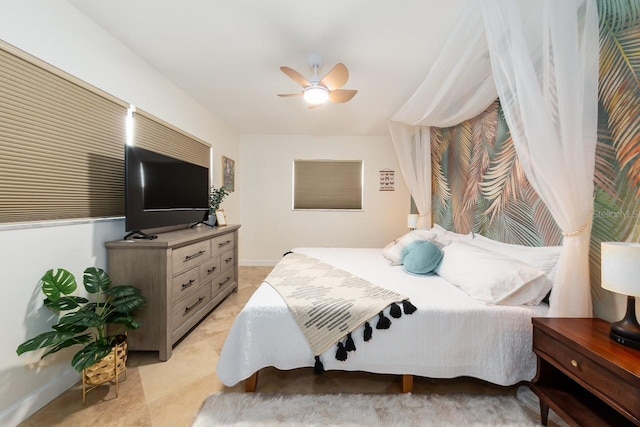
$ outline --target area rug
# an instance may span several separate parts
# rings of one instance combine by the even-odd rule
[[[539,426],[538,420],[528,413],[515,397],[503,395],[435,394],[337,394],[312,395],[257,393],[219,393],[211,396],[204,403],[192,427],[222,426],[365,426],[369,427],[414,426]]]

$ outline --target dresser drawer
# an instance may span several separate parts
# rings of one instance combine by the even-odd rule
[[[220,255],[216,255],[208,261],[200,265],[199,270],[200,268],[200,275],[202,283],[206,283],[218,275],[221,271],[220,259]]]
[[[221,270],[224,271],[234,265],[235,265],[235,257],[234,252],[235,251],[231,250],[225,252],[221,254],[220,262],[221,266]]]
[[[172,263],[174,275],[186,270],[210,258],[211,256],[211,242],[208,240],[199,242],[173,250],[173,259]]]
[[[200,276],[200,271],[198,267],[193,268],[173,277],[172,282],[172,299],[173,303],[177,302],[197,289],[201,285]]]
[[[179,327],[202,308],[206,306],[211,299],[211,287],[207,285],[201,286],[189,296],[174,304],[172,312],[172,331]]]
[[[212,283],[211,288],[212,298],[215,298],[216,295],[221,292],[228,287],[235,283],[235,270],[232,268],[230,268],[214,279]]]
[[[630,413],[637,417],[640,413],[638,406],[638,389],[613,372],[605,368],[576,350],[569,347],[543,331],[534,328],[533,345],[536,352],[540,351],[551,357],[551,362],[559,369],[581,385],[604,400],[615,406],[620,406]]]
[[[211,239],[212,251],[215,255],[231,249],[235,248],[234,235],[231,233],[225,235],[219,236]]]

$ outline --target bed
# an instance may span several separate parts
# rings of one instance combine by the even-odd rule
[[[347,361],[336,360],[334,348],[321,355],[325,370],[362,371],[373,373],[402,375],[404,391],[411,391],[413,376],[436,378],[472,377],[505,386],[531,380],[535,374],[536,362],[531,348],[532,336],[531,317],[547,316],[548,305],[500,305],[488,304],[471,297],[464,291],[438,275],[408,275],[400,265],[391,265],[381,249],[359,248],[295,248],[293,252],[307,255],[349,272],[374,284],[408,296],[417,309],[412,315],[392,320],[392,327],[387,330],[374,330],[372,339],[365,343],[362,334],[354,330],[353,337],[357,350],[349,353]],[[268,283],[262,283],[236,318],[225,343],[218,362],[217,373],[223,384],[232,386],[244,380],[248,391],[255,390],[258,370],[269,366],[284,370],[314,366],[314,355],[282,298]]]

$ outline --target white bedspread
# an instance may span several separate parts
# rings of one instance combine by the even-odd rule
[[[357,350],[351,353],[345,362],[335,360],[335,349],[330,349],[321,356],[325,370],[362,371],[387,374],[409,374],[433,378],[475,377],[500,385],[512,385],[522,380],[531,380],[535,374],[536,364],[532,348],[531,317],[546,316],[549,306],[492,306],[472,299],[456,287],[438,276],[416,276],[405,273],[400,266],[390,266],[383,257],[381,249],[341,248],[298,248],[293,251],[306,254],[345,270],[372,283],[409,296],[418,311],[409,316],[391,320],[393,325],[387,330],[373,329],[373,338],[365,343],[360,332],[356,331],[353,336]],[[236,319],[227,338],[217,365],[217,374],[224,385],[232,386],[265,367],[272,366],[283,370],[313,366],[314,360],[313,354],[282,298],[270,285],[263,283],[256,291]]]

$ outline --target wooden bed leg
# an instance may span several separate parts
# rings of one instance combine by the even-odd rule
[[[413,391],[413,386],[414,380],[413,375],[403,375],[402,378],[402,393],[412,393]]]
[[[255,392],[257,387],[258,377],[258,372],[257,370],[254,374],[245,380],[245,391],[248,392]]]

